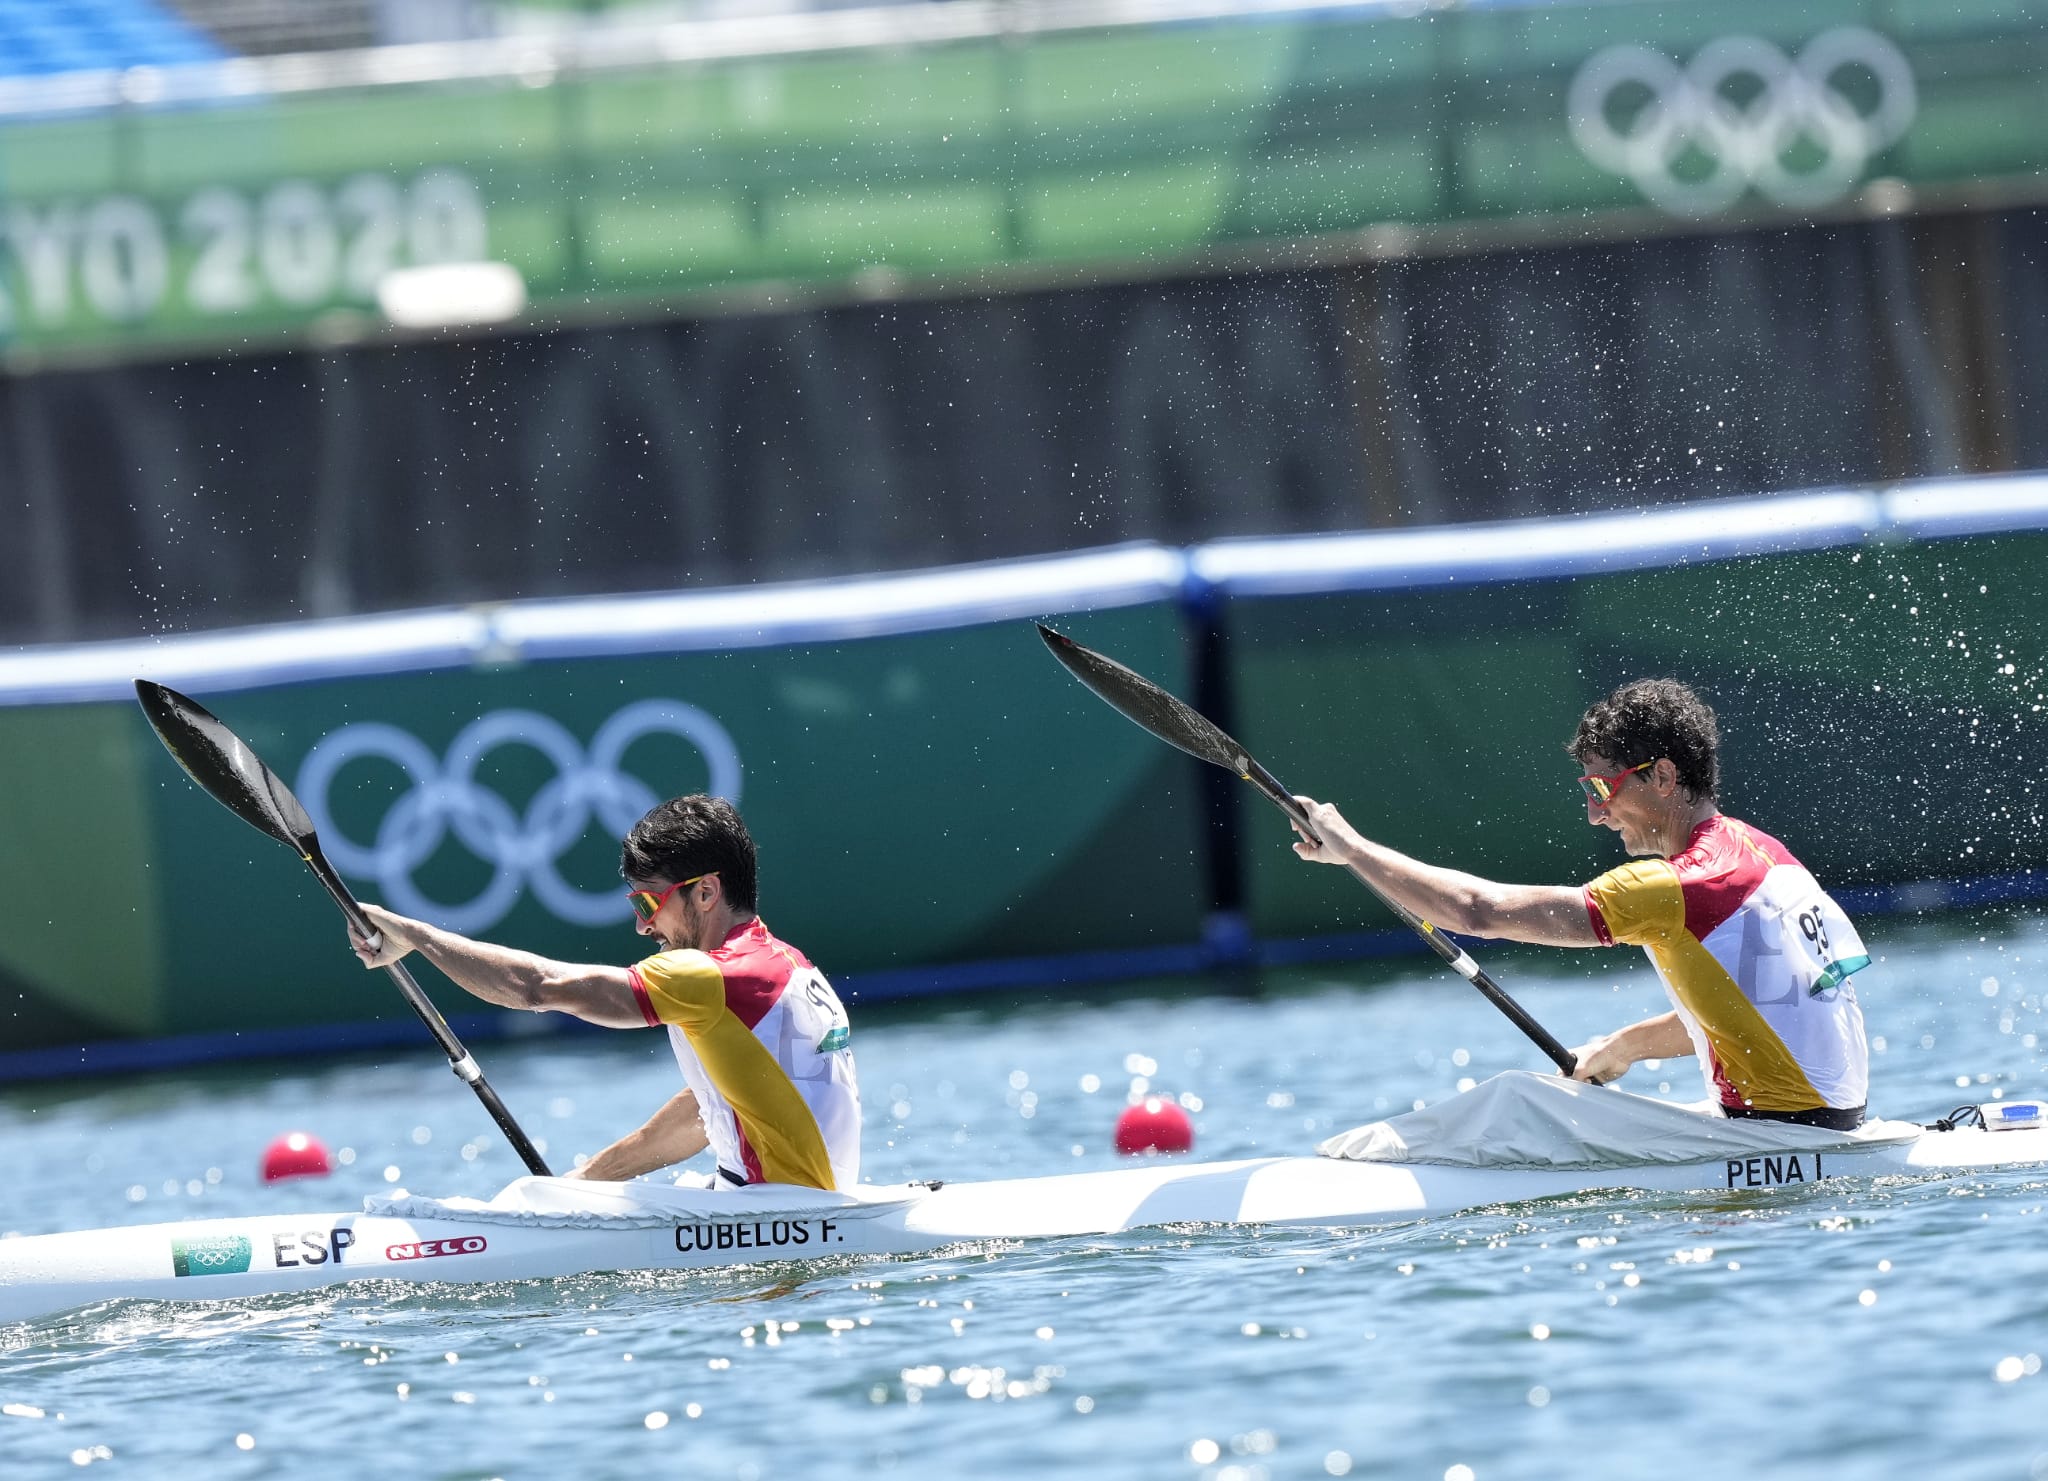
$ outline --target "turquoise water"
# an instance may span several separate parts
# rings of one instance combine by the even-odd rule
[[[0,1330],[0,1477],[106,1472],[142,1477],[564,1477],[1096,1476],[1247,1481],[1261,1477],[2048,1477],[2048,1174],[2008,1174],[1695,1197],[1612,1195],[1516,1206],[1368,1232],[1189,1230],[953,1251],[942,1256],[423,1291],[379,1286],[207,1306],[127,1304]],[[1134,1080],[1196,1100],[1197,1156],[1302,1151],[1331,1130],[1453,1094],[1461,1082],[1541,1060],[1460,981],[1417,964],[1276,974],[1225,993],[1209,983],[857,1013],[872,1180],[1050,1173],[1114,1165],[1110,1128]],[[519,1171],[511,1153],[426,1041],[410,1056],[14,1088],[0,1094],[0,1231],[26,1233],[193,1217],[352,1208],[373,1189],[488,1194]],[[1867,932],[1886,960],[1859,981],[1874,1036],[1874,1106],[1923,1121],[1967,1100],[2048,1094],[2048,929],[2000,921]],[[493,1084],[558,1162],[627,1128],[673,1090],[673,1069],[653,1034],[482,1045]],[[1487,955],[1528,1007],[1567,1042],[1659,1008],[1657,987],[1632,953]],[[262,1186],[254,1168],[268,1138],[297,1127],[353,1156],[331,1179]],[[1687,1060],[1631,1075],[1631,1088],[1697,1099],[1698,1072]]]

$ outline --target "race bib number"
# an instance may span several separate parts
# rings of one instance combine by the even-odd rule
[[[801,1037],[811,1044],[813,1054],[822,1057],[847,1049],[850,1045],[850,1024],[845,1009],[823,974],[812,968],[793,977],[787,990],[792,996],[792,1011]]]
[[[1742,912],[1742,941],[1735,977],[1747,996],[1759,1007],[1806,1001],[1831,1002],[1847,990],[1850,976],[1870,964],[1870,959],[1854,927],[1840,907],[1801,870],[1784,883],[1804,887],[1771,889],[1778,881],[1768,881],[1764,891],[1782,898],[1761,900]]]

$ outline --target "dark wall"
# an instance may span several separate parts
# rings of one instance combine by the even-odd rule
[[[733,583],[984,559],[1148,538],[1170,541],[1596,509],[1709,495],[2048,463],[2048,223],[2032,211],[1410,261],[1318,271],[115,368],[0,379],[0,643],[121,635],[462,601]]]

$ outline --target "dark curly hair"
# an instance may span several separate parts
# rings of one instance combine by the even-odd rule
[[[635,824],[622,842],[621,873],[628,881],[650,884],[661,879],[673,883],[699,875],[717,872],[726,902],[737,911],[751,913],[757,909],[757,857],[755,845],[738,811],[728,800],[693,793],[660,803]]]
[[[1674,763],[1680,784],[1696,799],[1718,799],[1718,751],[1720,736],[1714,712],[1689,686],[1675,679],[1644,679],[1625,684],[1587,709],[1566,749],[1583,767],[1596,754],[1627,768],[1666,757]]]

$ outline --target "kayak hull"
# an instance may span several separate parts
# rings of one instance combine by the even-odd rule
[[[1951,1173],[2048,1164],[2048,1129],[1990,1132],[1969,1128],[1925,1133],[1914,1141],[1621,1168],[1488,1168],[1292,1157],[1213,1163],[1156,1161],[1112,1170],[1027,1179],[862,1189],[854,1196],[775,1186],[722,1190],[655,1189],[633,1218],[438,1211],[431,1217],[370,1213],[290,1214],[179,1222],[0,1240],[0,1322],[16,1322],[113,1299],[219,1300],[384,1279],[431,1283],[515,1281],[605,1271],[687,1270],[786,1261],[914,1254],[967,1243],[1100,1235],[1153,1226],[1231,1224],[1365,1228],[1467,1209],[1606,1190],[1694,1193],[1761,1192],[1842,1178]],[[645,1187],[528,1179],[560,1205],[602,1189],[617,1204]]]

